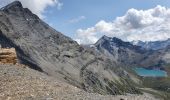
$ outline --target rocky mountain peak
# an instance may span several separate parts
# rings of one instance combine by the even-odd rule
[[[101,37],[96,43],[96,46],[98,44],[102,44],[106,42],[108,43],[112,42],[117,43],[121,42],[122,40],[115,37],[111,38],[113,37],[109,37],[105,35]]]
[[[111,38],[105,35],[101,37],[101,39],[108,40]]]
[[[13,10],[17,11],[17,9],[22,9],[23,7],[20,1],[15,1],[6,6],[0,9],[5,11],[8,10]]]
[[[130,43],[131,42],[126,42],[116,37],[114,37],[112,38],[104,35],[104,36],[99,39],[99,41],[97,41],[95,45],[103,45],[114,46],[118,47],[131,48],[141,48],[138,46],[136,46]]]
[[[105,35],[101,37],[95,44],[95,45],[99,45],[104,43],[105,41],[109,41],[110,38]]]
[[[134,45],[129,42],[127,42],[115,37],[111,38],[112,37],[103,36],[99,41],[98,40],[96,44],[95,42],[95,45],[97,49],[97,50],[106,55],[112,57],[110,58],[114,58],[113,60],[117,62],[119,62],[126,65],[129,65],[140,61],[140,59],[133,58],[132,55],[139,56],[139,55],[142,56],[137,58],[142,58],[143,52],[144,54],[146,50],[142,48],[139,46]]]

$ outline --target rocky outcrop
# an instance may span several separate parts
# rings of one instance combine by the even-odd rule
[[[15,48],[0,48],[0,64],[16,64],[18,62],[16,53]]]

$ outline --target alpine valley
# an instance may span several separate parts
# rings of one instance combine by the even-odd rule
[[[0,62],[4,61],[0,66],[0,99],[5,100],[54,100],[125,100],[169,100],[170,96],[170,44],[169,40],[165,41],[159,41],[146,43],[141,41],[125,42],[115,37],[102,36],[94,45],[80,45],[75,41],[52,28],[29,10],[28,8],[23,8],[22,4],[18,1],[16,1],[0,9],[0,44],[2,49],[14,48],[16,53],[15,61],[16,63],[9,64],[8,62],[10,57],[10,63],[14,55],[10,56],[11,55],[10,51],[0,53]],[[150,71],[154,70],[158,71],[162,71],[166,74],[162,76],[157,75],[153,76],[142,76],[134,69],[140,68]]]

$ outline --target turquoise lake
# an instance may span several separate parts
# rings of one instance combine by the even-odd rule
[[[165,71],[161,70],[155,70],[157,69],[152,70],[143,68],[136,68],[134,69],[136,73],[140,76],[151,77],[166,77],[167,75],[167,73]]]

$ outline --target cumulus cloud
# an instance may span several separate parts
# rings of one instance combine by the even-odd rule
[[[94,28],[89,28],[85,30],[80,29],[78,30],[77,31],[78,38],[76,40],[79,44],[84,43],[88,44],[96,42],[98,39],[96,36],[97,32],[96,34],[96,29]]]
[[[76,23],[81,21],[87,18],[84,16],[79,16],[79,17],[69,20],[68,23]]]
[[[45,10],[48,6],[57,6],[59,10],[60,9],[62,9],[60,8],[64,5],[60,2],[58,1],[60,0],[17,0],[21,2],[22,2],[23,6],[23,7],[28,8],[34,13],[38,15],[40,18],[44,18],[45,16],[43,14]],[[1,4],[0,5],[1,7],[6,5],[10,3],[11,2],[16,1],[14,0],[0,0]]]
[[[81,40],[80,43],[86,44],[90,43],[94,43],[103,35],[104,35],[121,38],[122,39],[126,41],[140,40],[145,41],[151,41],[164,40],[170,38],[170,8],[167,8],[159,5],[155,7],[156,8],[145,10],[138,10],[133,8],[128,10],[124,16],[118,17],[114,20],[111,22],[107,22],[103,20],[99,21],[95,26],[85,29],[78,29],[76,35],[77,33],[77,39]]]

